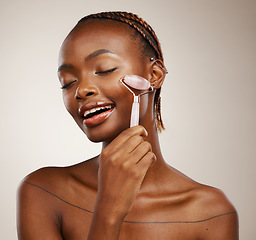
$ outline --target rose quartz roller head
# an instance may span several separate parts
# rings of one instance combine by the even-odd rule
[[[131,113],[130,126],[131,127],[135,126],[139,124],[139,98],[140,96],[148,93],[153,91],[153,87],[151,86],[149,80],[148,82],[145,78],[135,75],[127,75],[120,79],[120,82],[132,93],[134,98],[133,99],[132,109]],[[148,90],[145,92],[140,93],[142,94],[137,95],[130,89],[132,88],[138,90]]]

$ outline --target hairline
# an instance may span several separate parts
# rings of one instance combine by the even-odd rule
[[[157,56],[157,54],[153,48],[142,35],[141,33],[134,28],[128,24],[124,22],[113,19],[107,18],[99,18],[95,17],[93,18],[89,18],[78,22],[68,35],[69,36],[73,31],[81,25],[85,23],[94,21],[103,22],[116,23],[130,30],[130,39],[136,43],[137,45],[138,43],[138,48],[140,51],[142,59],[143,58],[152,58],[150,57],[156,58]],[[146,50],[147,48],[151,48],[150,49],[151,54],[148,54]]]

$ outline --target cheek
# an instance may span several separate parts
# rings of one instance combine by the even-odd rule
[[[102,87],[102,91],[103,95],[108,96],[115,103],[117,108],[120,110],[120,108],[125,107],[126,104],[126,107],[132,104],[133,98],[133,97],[132,93],[127,90],[119,81],[118,81],[113,84],[109,85],[106,85]]]
[[[116,126],[120,126],[123,130],[129,127],[131,110],[132,106],[133,98],[133,94],[126,89],[119,81],[118,83],[116,83],[111,86],[105,86],[104,88],[104,92],[103,94],[109,98],[115,105],[115,111],[112,118],[111,119],[113,125]]]
[[[66,108],[69,113],[73,116],[74,116],[74,107],[75,103],[74,99],[74,95],[70,93],[63,92],[63,101]]]

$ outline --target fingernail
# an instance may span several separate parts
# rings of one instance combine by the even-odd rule
[[[146,129],[145,130],[146,136],[148,136],[148,133]]]

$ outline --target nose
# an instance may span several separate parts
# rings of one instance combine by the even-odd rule
[[[75,97],[78,100],[84,99],[98,94],[99,92],[98,88],[94,85],[87,83],[80,83],[76,90]]]

